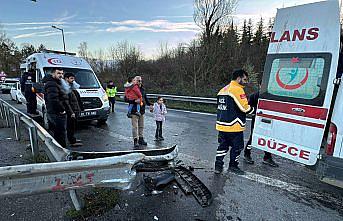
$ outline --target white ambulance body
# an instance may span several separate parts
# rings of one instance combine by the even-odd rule
[[[323,181],[343,187],[343,96],[342,87],[334,84],[338,76],[337,71],[340,48],[340,17],[339,4],[337,0],[320,2],[287,8],[278,9],[267,55],[257,111],[252,146],[307,165],[315,165],[319,162],[318,172]]]
[[[81,88],[77,90],[81,98],[82,105],[84,109],[78,117],[78,121],[97,120],[101,123],[105,123],[109,115],[109,105],[108,98],[105,91],[102,87],[96,75],[89,64],[84,59],[74,56],[74,54],[54,51],[45,51],[47,52],[35,53],[29,56],[26,60],[27,70],[32,63],[36,63],[36,79],[37,83],[41,83],[44,76],[51,73],[52,68],[57,67],[62,68],[65,73],[70,72],[74,74],[77,82]],[[45,102],[43,93],[37,93],[37,109],[44,121],[45,126],[47,126],[47,120]]]

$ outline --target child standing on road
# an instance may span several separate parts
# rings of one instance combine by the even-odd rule
[[[155,139],[156,141],[160,141],[164,140],[163,136],[162,135],[162,125],[165,120],[165,115],[167,114],[167,110],[165,104],[163,103],[164,101],[162,97],[158,97],[157,100],[157,102],[155,102],[153,108],[154,118],[156,122],[157,128],[156,127]]]
[[[136,113],[133,113],[139,116],[141,115],[140,112],[140,107],[142,104],[142,95],[139,88],[137,80],[135,78],[129,77],[128,80],[128,82],[124,85],[125,89],[125,96],[129,103],[127,116],[130,118],[132,117],[133,108],[136,107]]]

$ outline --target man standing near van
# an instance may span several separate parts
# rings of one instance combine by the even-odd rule
[[[232,75],[232,79],[230,83],[219,91],[217,98],[217,114],[216,129],[219,131],[218,136],[218,140],[219,144],[216,155],[215,168],[215,173],[220,174],[223,170],[224,161],[223,160],[231,146],[230,156],[229,171],[239,174],[245,174],[238,166],[238,161],[240,154],[244,147],[244,140],[243,131],[245,130],[246,114],[252,113],[254,110],[248,103],[247,97],[244,91],[244,87],[248,82],[248,73],[243,70],[237,70]]]
[[[64,75],[64,79],[63,83],[65,92],[67,94],[69,103],[71,109],[66,108],[67,112],[67,137],[71,147],[76,147],[81,146],[83,145],[81,140],[75,138],[76,125],[77,121],[77,116],[81,111],[81,99],[79,94],[76,89],[77,89],[81,86],[75,82],[75,75],[72,73],[65,73]]]
[[[251,156],[251,148],[252,138],[254,127],[258,102],[259,96],[259,91],[258,91],[255,93],[250,95],[248,101],[249,105],[254,108],[254,112],[252,113],[252,117],[249,141],[247,143],[244,150],[244,161],[248,164],[254,164],[254,161]],[[265,151],[264,157],[263,159],[263,163],[273,167],[278,167],[279,165],[273,160],[272,155],[270,152]]]
[[[142,77],[140,76],[136,76],[135,79],[138,83],[142,96],[143,104],[140,108],[140,116],[133,114],[131,119],[132,125],[132,135],[134,139],[134,146],[137,147],[140,145],[146,146],[147,142],[144,140],[144,136],[143,132],[144,128],[144,121],[145,107],[146,105],[150,106],[150,110],[152,110],[153,106],[152,105],[149,101],[146,94],[145,89],[143,86],[142,81]],[[137,112],[135,104],[131,112],[133,113]]]
[[[38,115],[37,108],[37,100],[36,95],[32,90],[33,83],[37,82],[36,81],[36,75],[35,71],[36,67],[35,63],[32,63],[29,68],[29,70],[28,72],[24,72],[22,76],[20,81],[21,85],[21,90],[24,94],[26,100],[27,112],[28,114],[33,115]]]
[[[44,98],[48,116],[49,125],[49,129],[52,131],[54,139],[63,147],[66,147],[66,131],[67,111],[73,112],[72,111],[68,101],[68,97],[63,90],[61,81],[63,76],[63,70],[57,67],[52,69],[51,74],[47,74],[42,81],[45,85],[44,86]]]
[[[111,112],[115,112],[114,111],[116,100],[115,96],[116,96],[117,91],[117,87],[115,86],[113,81],[109,81],[109,82],[106,88],[106,93],[109,99],[110,104]]]

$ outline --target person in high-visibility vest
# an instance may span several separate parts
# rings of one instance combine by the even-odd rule
[[[109,82],[106,88],[106,93],[109,99],[111,110],[113,113],[114,111],[116,99],[115,97],[117,92],[117,87],[115,86],[113,81],[109,81]]]
[[[215,173],[219,174],[223,171],[224,159],[230,149],[230,157],[229,168],[228,170],[234,173],[241,175],[245,173],[238,166],[240,154],[244,147],[244,138],[243,133],[245,129],[246,119],[246,114],[250,114],[254,112],[254,108],[249,105],[247,97],[244,90],[245,85],[248,83],[248,73],[243,69],[235,71],[232,75],[232,79],[230,83],[219,91],[217,98],[217,115],[216,128],[218,131],[218,140],[219,144],[217,151],[215,165]]]

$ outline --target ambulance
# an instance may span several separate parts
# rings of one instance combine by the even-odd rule
[[[105,91],[102,87],[96,75],[87,61],[82,58],[76,57],[74,53],[63,52],[48,50],[39,53],[35,53],[29,56],[21,66],[21,69],[24,68],[28,70],[32,67],[34,67],[36,74],[36,82],[35,87],[37,91],[37,110],[43,119],[45,128],[48,128],[47,112],[44,99],[44,95],[42,89],[43,87],[42,80],[46,74],[51,74],[52,68],[57,67],[63,69],[64,73],[69,72],[75,74],[76,82],[81,86],[77,90],[80,95],[83,110],[77,117],[78,121],[87,121],[96,120],[101,124],[106,122],[110,112],[109,102]]]
[[[255,129],[254,127],[252,146],[309,166],[315,169],[320,179],[324,182],[343,188],[343,87],[340,83],[342,70],[338,66],[342,67],[340,55],[342,49],[341,45],[340,8],[337,0],[319,2],[286,8],[278,9],[270,40],[264,71],[256,116]]]

